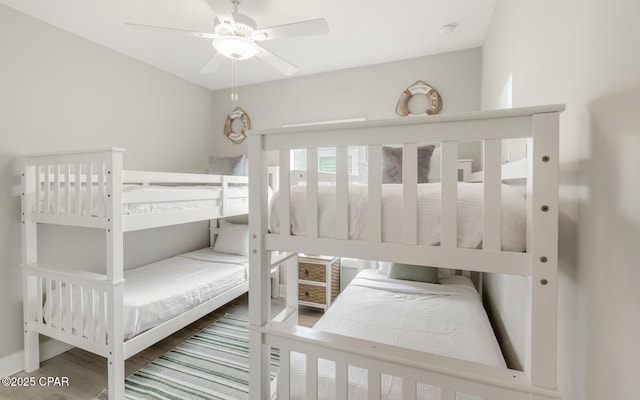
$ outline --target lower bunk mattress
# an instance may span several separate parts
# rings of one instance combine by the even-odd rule
[[[457,358],[506,369],[506,364],[478,293],[468,278],[456,275],[441,280],[441,284],[436,284],[390,279],[374,270],[363,270],[344,290],[325,314],[315,325],[314,329],[445,356]],[[291,359],[291,399],[304,399],[306,395],[306,360],[303,354],[293,353]],[[335,363],[320,359],[318,363],[318,399],[335,399]],[[367,370],[350,366],[348,371],[349,399],[367,399]],[[383,374],[381,384],[383,399],[402,399],[402,379]],[[439,388],[424,384],[418,384],[418,399],[439,399]],[[457,400],[478,398],[459,394]]]
[[[123,320],[125,340],[167,321],[247,281],[248,277],[248,257],[215,252],[209,248],[183,254],[125,271],[124,275]],[[100,306],[97,298],[92,298],[88,290],[81,292],[79,287],[74,286],[72,290],[72,308],[75,312],[64,311],[61,320],[62,326],[67,326],[68,319],[72,317],[72,327],[75,332],[82,326],[84,336],[88,336],[91,331],[89,312],[82,313],[78,310],[86,310],[92,303],[95,311]],[[51,312],[51,322],[55,325],[60,320],[58,314],[59,306],[57,301],[50,302],[46,300],[44,307],[44,316]],[[63,305],[68,303],[68,291],[63,289]],[[98,334],[102,328],[95,320],[93,328]],[[57,289],[53,289],[51,298],[58,299]],[[53,306],[49,309],[51,302]]]

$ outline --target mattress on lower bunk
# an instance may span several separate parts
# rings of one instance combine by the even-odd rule
[[[441,280],[442,284],[435,284],[389,279],[374,270],[364,270],[348,285],[321,319],[314,325],[315,329],[377,342],[504,368],[506,364],[478,293],[469,279],[463,276],[455,276]],[[335,397],[335,363],[320,359],[318,363],[318,387],[319,399],[331,399]],[[305,356],[294,352],[291,359],[292,399],[301,399],[305,398]],[[367,370],[349,366],[349,399],[367,399]],[[381,385],[384,399],[402,399],[401,378],[383,375]],[[429,385],[418,384],[418,399],[439,399],[438,388]],[[459,395],[458,399],[477,399],[471,396]]]
[[[140,333],[169,320],[247,281],[248,277],[248,257],[215,252],[207,248],[173,257],[125,271],[124,296],[123,300],[124,308],[122,313],[125,339],[129,339]],[[89,291],[84,290],[81,297],[80,288],[74,285],[72,292],[73,308],[73,328],[76,333],[82,319],[83,336],[88,337],[91,333],[88,315],[81,316],[79,310],[83,309],[87,310],[93,302],[95,310],[99,308],[97,298],[92,300]],[[53,301],[51,320],[54,326],[58,320],[57,314],[59,309],[58,301]],[[67,326],[70,313],[65,311],[62,317],[62,326]],[[44,316],[48,315],[50,301],[46,300],[44,308]],[[68,291],[63,288],[63,304],[67,303]],[[52,299],[58,299],[57,288],[52,291]],[[93,327],[99,334],[101,327],[96,321]]]
[[[483,184],[458,182],[458,248],[476,248],[481,244],[483,233]],[[526,236],[526,201],[523,195],[511,186],[502,185],[502,250],[525,252]],[[418,245],[439,245],[441,228],[441,183],[436,183],[418,184]],[[382,189],[382,242],[398,242],[402,236],[402,184],[383,184]],[[368,240],[368,192],[367,185],[349,185],[349,240]],[[335,185],[318,185],[318,237],[335,238],[336,202]],[[306,227],[306,185],[291,186],[290,195],[290,227],[292,235],[305,235]],[[278,192],[273,198],[269,223],[271,232],[278,233],[281,228],[279,210],[277,206]]]

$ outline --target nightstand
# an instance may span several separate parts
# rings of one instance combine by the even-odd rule
[[[310,256],[302,254],[298,256],[298,296],[299,304],[302,305],[320,308],[326,311],[337,296],[340,290],[340,260],[338,257],[322,256]]]

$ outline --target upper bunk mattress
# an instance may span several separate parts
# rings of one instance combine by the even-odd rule
[[[440,355],[505,368],[505,362],[478,293],[469,279],[463,276],[455,276],[441,280],[442,284],[436,284],[390,279],[374,270],[364,270],[350,283],[324,315],[315,325],[314,329]],[[319,399],[330,399],[335,397],[335,378],[334,363],[319,359],[318,368],[318,379]],[[304,355],[292,354],[292,399],[302,399],[305,395],[305,375],[306,365]],[[349,399],[367,399],[367,371],[361,368],[349,367]],[[383,399],[402,399],[401,378],[382,375]],[[436,387],[422,384],[418,386],[418,399],[439,399]],[[475,398],[462,395],[459,399]]]
[[[142,185],[123,185],[123,215],[136,215],[195,209],[221,207],[222,190],[221,186],[165,186]],[[83,188],[80,198],[80,216],[97,216],[104,215],[106,206],[105,199],[100,197],[98,189],[94,187],[91,192]],[[59,194],[59,202],[51,198],[49,202],[48,213],[53,214],[76,214],[78,207],[78,197],[72,188],[68,202],[66,189],[61,186]],[[244,186],[227,186],[227,192],[226,207],[243,207],[242,212],[247,207],[248,187]],[[40,210],[47,210],[46,201],[43,197],[40,202]]]
[[[146,265],[124,271],[125,278],[123,304],[124,339],[128,339],[187,311],[211,299],[248,280],[248,257],[214,252],[208,248],[176,256]],[[80,292],[78,287],[73,286],[73,310],[80,310]],[[80,316],[74,313],[72,329],[78,330]],[[53,301],[52,322],[57,321],[57,302]],[[86,290],[83,295],[85,307],[91,303],[90,294]],[[83,332],[90,332],[87,317],[82,320]],[[62,320],[63,327],[70,316],[66,312]],[[47,300],[44,312],[46,316],[50,304]],[[51,297],[56,298],[56,290],[54,289]],[[68,296],[67,290],[63,290],[63,296]],[[100,327],[97,325],[93,328],[99,331]],[[98,302],[94,299],[96,310]]]
[[[457,212],[458,248],[477,248],[481,243],[483,235],[483,184],[459,182]],[[502,184],[502,250],[520,252],[525,251],[526,241],[526,199],[516,188]],[[441,183],[418,184],[417,214],[418,218],[418,245],[439,245],[441,228]],[[382,242],[399,242],[402,237],[402,184],[383,184],[382,189]],[[349,185],[349,240],[368,240],[368,196],[367,185]],[[335,185],[318,185],[318,236],[324,238],[335,238],[336,204]],[[306,185],[291,186],[290,195],[290,221],[292,234],[304,236],[306,228]],[[271,203],[270,226],[271,233],[278,233],[281,225],[279,211],[276,205],[280,193],[276,193]]]

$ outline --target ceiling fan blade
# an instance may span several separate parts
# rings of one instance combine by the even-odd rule
[[[214,39],[218,37],[218,35],[214,33],[201,32],[179,29],[157,26],[139,24],[131,23],[125,23],[125,26],[129,28],[146,30],[162,32],[168,32],[181,34],[189,36],[202,38],[209,39]]]
[[[227,14],[221,13],[216,16],[216,20],[215,24],[217,25],[219,23],[223,24],[228,25],[230,30],[234,31],[237,29],[235,20],[232,13]]]
[[[322,19],[317,19],[282,25],[266,28],[254,31],[252,37],[256,40],[268,40],[292,37],[308,36],[328,34],[329,32],[329,28],[325,19],[321,18]]]
[[[279,57],[261,47],[257,57],[263,61],[286,75],[290,75],[298,71],[299,69],[298,67]]]
[[[225,61],[226,57],[219,53],[216,53],[209,61],[200,71],[202,73],[212,73],[216,71],[224,61]]]

